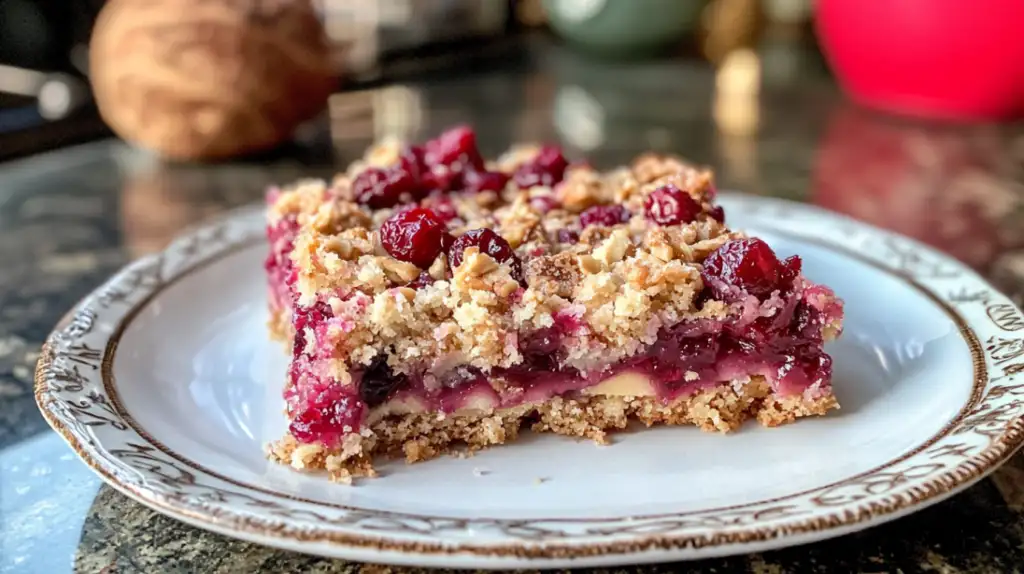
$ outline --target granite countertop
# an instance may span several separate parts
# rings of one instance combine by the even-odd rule
[[[32,397],[32,374],[42,340],[65,311],[127,261],[162,247],[180,229],[229,208],[259,199],[265,185],[307,175],[327,175],[377,134],[397,130],[413,138],[462,120],[477,124],[483,149],[494,154],[510,140],[557,140],[602,167],[618,163],[645,149],[672,151],[718,168],[721,187],[810,201],[916,237],[948,251],[986,274],[1019,302],[1024,293],[1024,127],[946,127],[880,117],[848,106],[811,54],[770,43],[754,59],[739,59],[718,76],[705,64],[679,61],[608,64],[594,63],[555,46],[533,47],[529,57],[469,75],[342,94],[332,101],[333,118],[311,126],[303,143],[260,158],[215,165],[169,165],[113,139],[0,165],[0,572],[380,572],[385,568],[286,553],[211,534],[160,516],[103,485],[43,422]],[[805,547],[685,565],[691,572],[1013,572],[1024,568],[1024,454],[967,491],[921,512],[868,531]],[[751,89],[743,79],[760,70],[761,89]],[[615,569],[615,571],[672,571],[672,566]]]

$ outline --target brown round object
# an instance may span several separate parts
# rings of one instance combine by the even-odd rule
[[[110,0],[103,8],[94,27],[90,50],[90,75],[99,111],[106,122],[121,138],[175,159],[215,159],[267,149],[288,139],[297,125],[319,113],[333,88],[336,73],[322,26],[308,0]]]

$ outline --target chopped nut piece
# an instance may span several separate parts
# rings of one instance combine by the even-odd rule
[[[442,252],[435,260],[428,269],[428,273],[434,280],[441,280],[445,278],[447,274],[448,264],[446,255]]]
[[[409,283],[418,277],[420,273],[420,269],[414,264],[398,260],[391,257],[380,257],[382,267],[389,280],[395,283],[402,284]]]
[[[527,262],[526,271],[527,282],[530,288],[551,297],[569,298],[581,277],[576,255],[570,252],[563,252],[554,255],[538,257]]]
[[[602,272],[605,268],[600,261],[589,255],[584,254],[578,256],[579,269],[586,274],[594,274]]]
[[[594,249],[593,257],[602,262],[607,266],[622,260],[626,256],[628,252],[635,250],[627,231],[623,229],[615,229],[607,239]]]
[[[556,190],[556,196],[566,210],[576,213],[581,212],[589,207],[603,203],[612,195],[607,193],[598,173],[590,168],[572,168],[566,171],[565,179]]]

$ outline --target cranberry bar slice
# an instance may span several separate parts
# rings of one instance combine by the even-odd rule
[[[709,431],[731,431],[750,418],[770,427],[839,407],[831,389],[831,360],[822,345],[840,335],[843,305],[829,288],[809,282],[801,273],[800,257],[780,258],[764,241],[727,228],[722,208],[716,205],[712,174],[674,158],[647,154],[626,167],[606,172],[569,162],[555,146],[518,146],[493,162],[480,156],[472,130],[459,126],[420,146],[385,141],[331,182],[304,181],[268,194],[268,237],[272,248],[266,262],[273,336],[288,342],[292,354],[284,394],[290,432],[268,448],[271,458],[299,469],[324,470],[337,482],[375,474],[374,461],[395,455],[416,463],[456,449],[475,449],[512,442],[523,427],[606,442],[609,434],[635,420],[646,424],[693,425]]]

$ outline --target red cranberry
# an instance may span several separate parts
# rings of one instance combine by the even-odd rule
[[[458,213],[454,204],[449,198],[442,196],[437,196],[424,201],[423,206],[431,210],[441,220],[446,223],[458,217]]]
[[[359,390],[361,399],[371,408],[384,403],[394,391],[407,383],[407,376],[394,373],[387,363],[385,355],[377,355],[370,366],[363,372]]]
[[[575,231],[568,229],[559,229],[557,233],[557,239],[559,243],[571,244],[579,241],[579,233]]]
[[[477,148],[476,136],[472,129],[467,126],[457,126],[446,131],[437,138],[428,142],[424,147],[424,157],[426,164],[432,167],[436,165],[442,165],[458,171],[467,171],[473,169],[482,171],[484,167],[484,161]]]
[[[411,174],[418,181],[422,180],[423,176],[428,170],[424,158],[424,152],[423,147],[412,145],[404,147],[400,153],[399,160],[399,164],[403,170]]]
[[[442,165],[438,165],[427,169],[424,173],[421,185],[427,190],[432,191],[448,192],[459,189],[463,186],[463,173]]]
[[[793,256],[782,262],[765,242],[756,238],[730,240],[708,256],[704,262],[702,274],[706,282],[716,294],[721,294],[723,286],[736,286],[755,296],[766,296],[776,289],[788,287],[800,271],[801,265],[799,257]]]
[[[543,214],[553,210],[562,206],[558,201],[551,197],[543,196],[531,198],[530,203],[531,207],[537,211]]]
[[[356,202],[366,205],[373,209],[378,209],[392,207],[400,203],[404,200],[412,199],[418,194],[419,184],[413,174],[400,167],[394,167],[389,169],[369,168],[360,173],[352,183],[352,190]]]
[[[631,215],[629,211],[621,205],[613,204],[614,205],[592,206],[580,214],[580,225],[585,228],[590,225],[596,225],[609,227],[629,221]]]
[[[472,246],[478,247],[480,253],[488,255],[500,263],[508,262],[512,269],[512,276],[520,282],[523,276],[521,262],[508,242],[498,234],[487,228],[469,230],[455,240],[448,251],[449,261],[453,270],[462,263],[464,250]]]
[[[295,414],[289,426],[290,433],[300,442],[305,443],[320,442],[330,446],[336,444],[347,428],[349,432],[358,430],[361,422],[364,406],[355,396],[347,393],[345,387],[333,382],[323,386],[310,396],[308,401],[299,412]]]
[[[456,238],[451,234],[446,232],[442,237],[441,241],[442,247],[442,252],[448,254],[451,248],[454,243]]]
[[[802,259],[798,256],[794,255],[787,258],[782,262],[782,268],[779,274],[780,279],[779,284],[781,286],[790,286],[802,270]]]
[[[709,211],[709,216],[716,220],[720,223],[725,224],[725,214],[724,209],[720,206],[713,206]]]
[[[543,146],[533,159],[517,168],[513,176],[516,185],[524,189],[536,186],[553,186],[561,181],[568,166],[568,162],[564,156],[561,148],[554,146]]]
[[[671,184],[659,187],[650,193],[645,199],[644,205],[647,219],[662,225],[675,225],[694,221],[701,212],[701,205],[688,194],[677,187]]]
[[[473,193],[479,193],[488,191],[496,193],[500,193],[504,188],[508,180],[508,176],[502,172],[482,171],[470,171],[464,174],[463,179],[464,190]]]
[[[431,210],[420,207],[413,208],[398,212],[383,223],[380,229],[381,244],[389,254],[397,259],[412,263],[422,268],[427,268],[442,250],[442,242],[447,232],[444,222]]]

